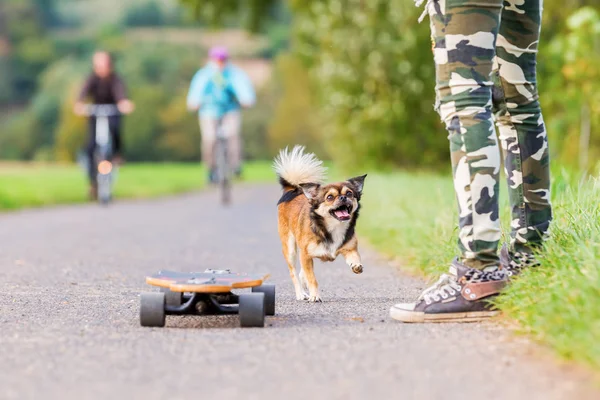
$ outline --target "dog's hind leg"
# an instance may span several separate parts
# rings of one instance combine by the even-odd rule
[[[314,272],[313,263],[313,258],[305,253],[301,252],[300,259],[303,277],[308,286],[309,292],[308,302],[322,302],[319,294],[318,285]]]
[[[297,246],[295,238],[291,232],[288,233],[288,237],[287,241],[282,240],[282,245],[283,253],[289,268],[290,276],[292,280],[294,287],[297,300],[306,300],[310,297],[308,295],[302,287],[296,276],[296,269],[295,267],[297,259]]]

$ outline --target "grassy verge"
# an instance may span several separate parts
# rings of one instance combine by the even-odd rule
[[[68,203],[78,203],[87,201],[87,181],[81,169],[73,165],[3,164],[0,169],[0,210],[5,210]],[[163,164],[129,164],[120,168],[115,187],[115,197],[119,199],[124,198],[141,198],[186,192],[202,188],[206,180],[206,172],[200,164],[185,164],[165,163]],[[245,165],[244,175],[245,181],[275,181],[269,162],[255,162]]]
[[[541,257],[542,267],[527,271],[511,285],[497,303],[506,316],[518,322],[521,330],[554,350],[562,357],[585,363],[600,370],[600,347],[597,336],[600,329],[600,182],[594,179],[579,184],[565,174],[555,174],[553,185],[553,200],[555,220],[545,253]],[[389,255],[401,258],[414,271],[422,272],[429,276],[446,270],[449,262],[456,254],[456,209],[452,183],[449,177],[427,174],[392,173],[369,175],[366,182],[360,231],[376,248]],[[504,213],[503,230],[508,231],[508,208],[505,196],[502,200]]]

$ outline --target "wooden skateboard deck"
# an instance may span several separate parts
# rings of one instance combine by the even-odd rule
[[[208,270],[204,272],[190,272],[188,273],[163,270],[146,278],[146,283],[155,286],[167,288],[174,292],[220,293],[226,293],[234,289],[248,288],[262,285],[262,284],[269,276],[269,274],[260,274],[232,273],[228,270],[218,271]]]

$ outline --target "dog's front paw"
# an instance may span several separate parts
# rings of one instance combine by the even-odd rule
[[[359,264],[360,265],[352,265],[352,271],[356,274],[361,274],[363,271],[363,266]]]
[[[313,296],[309,296],[308,301],[308,302],[315,303],[322,303],[322,300],[319,295],[315,295]]]

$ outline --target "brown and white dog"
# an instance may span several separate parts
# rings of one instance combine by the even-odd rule
[[[297,299],[312,302],[321,302],[313,267],[313,259],[317,258],[323,261],[334,261],[339,254],[343,255],[347,263],[355,274],[362,273],[363,267],[357,247],[355,228],[360,206],[360,200],[366,175],[349,179],[343,182],[324,184],[326,169],[313,153],[304,153],[304,146],[295,146],[292,151],[282,150],[274,162],[274,167],[284,192],[278,203],[278,228],[284,256],[288,264]],[[295,265],[299,255],[301,269],[297,279]]]

